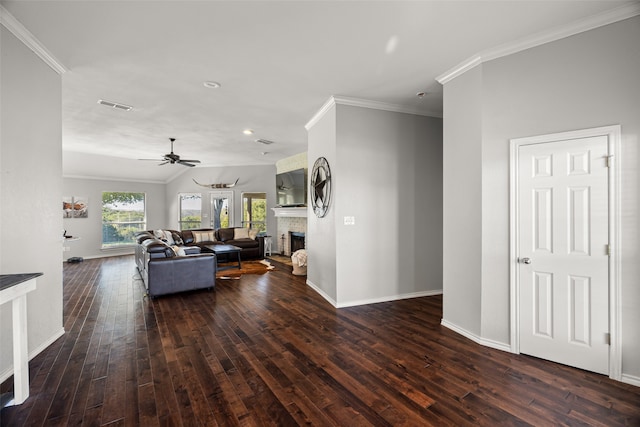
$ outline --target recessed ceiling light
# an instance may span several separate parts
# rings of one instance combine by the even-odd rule
[[[247,129],[243,130],[243,132],[245,135],[251,135],[255,132],[251,129]]]
[[[206,81],[203,83],[205,87],[209,88],[216,89],[221,87],[221,84],[217,82],[213,81]]]

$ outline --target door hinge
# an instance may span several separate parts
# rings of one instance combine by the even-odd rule
[[[611,345],[611,337],[610,333],[605,333],[605,344],[610,345]]]
[[[611,256],[611,248],[610,244],[606,244],[606,254],[607,256]]]
[[[609,168],[611,167],[614,155],[609,155],[607,156],[606,157],[606,167]]]

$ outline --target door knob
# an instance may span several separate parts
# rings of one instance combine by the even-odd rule
[[[532,260],[530,258],[526,257],[525,258],[521,258],[520,261],[522,263],[527,264],[531,264]]]

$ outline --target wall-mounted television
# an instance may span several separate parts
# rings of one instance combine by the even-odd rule
[[[298,169],[290,171],[276,174],[276,183],[277,205],[280,207],[293,207],[306,206],[307,198],[307,169]]]

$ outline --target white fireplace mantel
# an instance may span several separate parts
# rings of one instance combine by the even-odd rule
[[[307,207],[277,207],[272,209],[276,217],[307,217]]]

